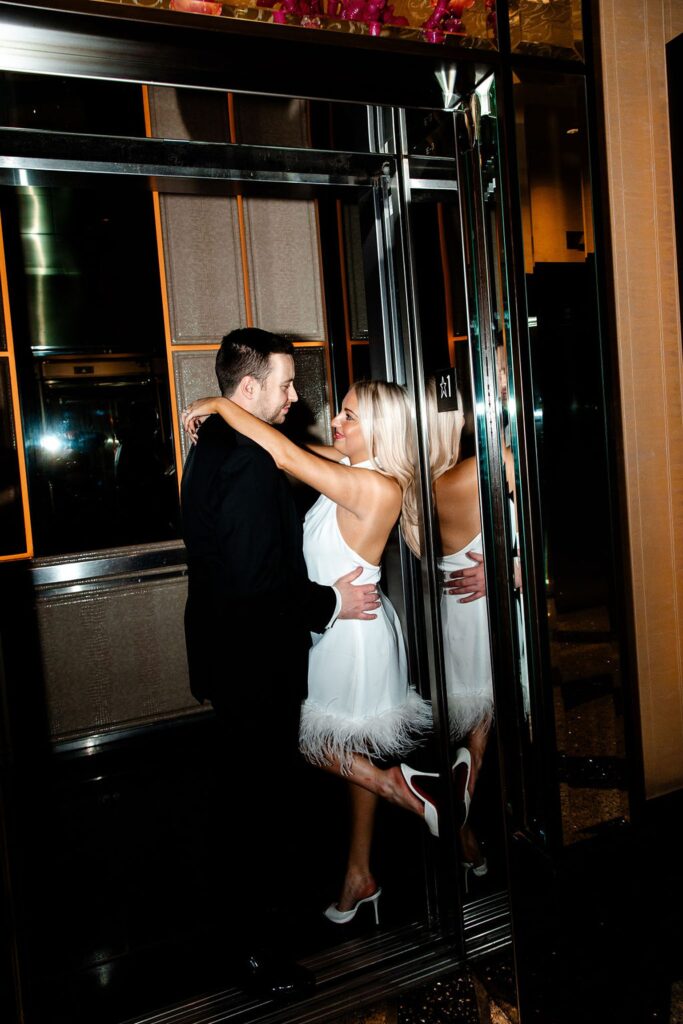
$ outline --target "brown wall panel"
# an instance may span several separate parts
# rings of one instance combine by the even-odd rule
[[[606,118],[606,140],[620,374],[638,670],[647,794],[654,797],[683,787],[683,500],[683,363],[677,281],[664,44],[683,30],[683,6],[675,0],[605,0],[599,5]]]
[[[171,339],[174,344],[217,343],[228,330],[247,325],[237,203],[234,198],[180,195],[160,195],[161,222],[168,293]]]
[[[252,301],[254,326],[306,340],[323,340],[326,333],[323,307],[322,284],[315,205],[314,201],[268,199],[245,199],[244,206],[248,262]]]
[[[56,595],[48,588],[38,596],[37,606],[50,730],[53,739],[60,740],[176,717],[199,709],[189,690],[183,623],[186,588],[186,578],[176,575],[168,578],[119,583],[100,581],[96,589],[83,594],[78,586]]]
[[[233,94],[236,137],[237,142],[256,145],[274,145],[300,148],[309,146],[308,106],[305,100]]]
[[[148,92],[151,136],[170,139],[215,142],[229,142],[230,136],[227,93],[221,92],[150,86]]]
[[[174,352],[173,357],[173,364],[176,392],[179,410],[184,408],[193,401],[203,397],[215,395],[219,393],[215,369],[216,351],[200,351],[198,352]],[[186,459],[190,444],[187,434],[182,429],[180,436],[183,464]]]

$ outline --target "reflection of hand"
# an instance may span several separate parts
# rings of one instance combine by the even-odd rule
[[[514,561],[514,586],[516,590],[522,590],[522,581],[521,564],[519,556],[515,556]]]
[[[340,593],[342,605],[338,618],[343,619],[376,619],[376,615],[369,613],[380,606],[376,584],[370,584],[355,585],[351,582],[362,573],[362,565],[358,567],[336,581],[334,585]]]
[[[483,554],[470,549],[466,554],[476,565],[471,568],[457,570],[449,574],[444,581],[444,592],[451,596],[460,596],[460,603],[469,603],[486,596],[486,584],[483,560]]]

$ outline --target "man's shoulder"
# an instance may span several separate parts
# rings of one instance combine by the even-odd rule
[[[272,457],[268,452],[246,436],[239,433],[223,421],[220,416],[212,415],[201,426],[197,442],[193,447],[192,460],[195,464],[213,468],[226,476],[236,475],[244,472],[276,477],[281,474]]]

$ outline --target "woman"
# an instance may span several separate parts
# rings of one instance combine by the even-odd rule
[[[448,593],[448,574],[466,567],[483,557],[480,519],[477,463],[474,457],[458,461],[464,417],[461,411],[437,412],[436,383],[432,379],[427,382],[426,392],[431,476],[438,522],[442,555],[438,564],[444,576],[444,590],[441,602],[441,615],[450,730],[452,738],[462,744],[457,757],[458,771],[465,771],[465,820],[459,832],[466,882],[469,870],[479,876],[486,874],[487,866],[467,817],[483,758],[493,714],[493,694],[487,607],[486,600],[463,599],[459,601]],[[402,529],[408,545],[419,556],[416,499],[413,484],[406,495]]]
[[[350,781],[352,821],[349,855],[341,897],[324,912],[330,921],[341,924],[351,921],[362,904],[371,903],[378,921],[377,904],[381,891],[370,869],[370,853],[377,801],[379,796],[422,816],[436,835],[435,806],[418,790],[419,777],[406,766],[379,767],[377,760],[399,761],[431,726],[430,706],[408,684],[404,644],[397,613],[383,594],[376,617],[366,621],[338,620],[324,634],[314,634],[309,660],[308,696],[302,707],[300,745],[307,760]],[[310,579],[328,585],[360,563],[364,570],[357,583],[379,582],[381,557],[390,534],[402,511],[403,497],[413,476],[407,398],[398,385],[373,380],[354,384],[333,422],[333,447],[312,446],[314,452],[301,449],[276,430],[223,397],[195,401],[184,414],[184,425],[194,438],[198,419],[217,412],[235,429],[268,450],[280,469],[319,491],[321,496],[306,517],[304,525],[304,554]]]

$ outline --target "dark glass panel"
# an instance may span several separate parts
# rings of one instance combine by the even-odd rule
[[[371,377],[370,364],[370,352],[369,345],[363,344],[351,344],[351,359],[353,379],[350,383],[354,381],[368,379]]]
[[[627,816],[625,741],[617,614],[614,585],[614,535],[603,367],[604,354],[599,321],[584,80],[578,77],[524,72],[515,82],[515,99],[521,174],[521,203],[524,228],[524,253],[547,581],[547,601],[553,686],[552,699],[558,747],[564,843],[581,840],[608,822],[618,822]]]
[[[69,351],[163,351],[164,340],[153,208],[150,195],[125,191],[27,187],[16,189],[17,217],[21,246],[28,317],[28,341],[33,349]]]
[[[26,188],[7,189],[1,197],[18,373],[21,388],[35,553],[44,555],[128,545],[175,538],[179,535],[178,505],[154,220],[151,195],[120,190]]]
[[[10,555],[24,552],[26,548],[26,538],[25,534],[17,448],[12,407],[11,385],[7,358],[2,358],[0,362],[0,555]]]
[[[0,122],[3,126],[65,132],[80,132],[103,135],[144,136],[145,132],[142,90],[139,85],[114,82],[4,72],[0,72]]]

